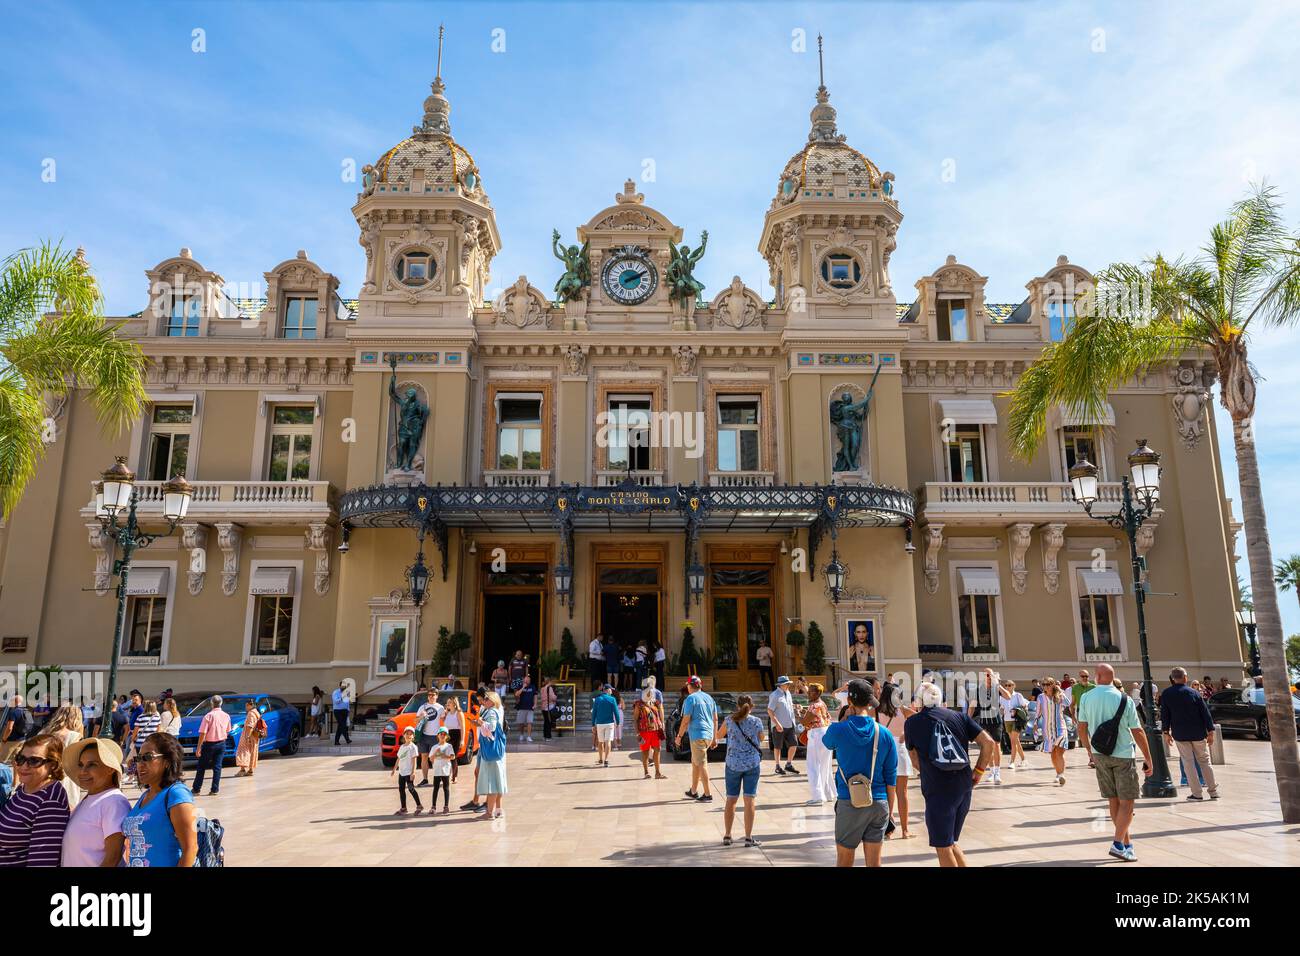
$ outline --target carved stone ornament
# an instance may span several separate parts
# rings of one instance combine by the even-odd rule
[[[1177,392],[1170,399],[1179,436],[1187,449],[1194,449],[1203,438],[1205,427],[1205,411],[1209,403],[1210,396],[1208,390],[1201,385],[1195,370],[1189,367],[1180,367],[1175,374]]]
[[[697,353],[695,348],[689,345],[679,345],[674,350],[674,356],[680,376],[688,376],[694,374],[697,362]]]
[[[102,596],[109,592],[112,578],[112,565],[115,547],[113,539],[98,522],[87,522],[86,526],[89,536],[89,543],[95,554],[94,590],[97,595]]]
[[[330,554],[332,549],[333,529],[328,523],[311,523],[304,533],[306,549],[316,552],[314,579],[314,588],[317,595],[323,596],[328,593],[330,580]]]
[[[411,305],[426,297],[445,294],[448,240],[441,236],[435,237],[429,230],[419,225],[413,225],[400,236],[387,238],[385,242],[385,270],[383,292],[402,294]],[[417,249],[431,252],[435,264],[433,278],[420,286],[409,286],[398,279],[396,271],[398,262],[405,253]]]
[[[524,329],[532,326],[541,326],[547,329],[551,328],[551,320],[548,301],[542,292],[529,284],[526,276],[521,275],[516,282],[498,296],[493,306],[497,323],[520,329]]]
[[[181,546],[188,554],[187,586],[190,596],[197,596],[203,591],[206,575],[206,552],[208,540],[208,527],[197,523],[185,523],[180,526],[182,531]]]
[[[1027,586],[1027,572],[1025,562],[1026,553],[1031,543],[1033,523],[1016,523],[1009,528],[1009,538],[1011,546],[1011,563],[1013,588],[1016,594],[1024,594]]]
[[[1042,537],[1043,552],[1044,582],[1045,590],[1050,594],[1056,594],[1059,587],[1058,555],[1064,543],[1064,531],[1067,525],[1063,523],[1050,523],[1044,526]]]
[[[581,375],[585,373],[587,358],[587,347],[576,344],[570,344],[563,355],[567,370],[570,375]]]
[[[479,246],[479,222],[476,218],[467,216],[461,223],[462,232],[459,244],[459,271],[454,292],[458,294],[467,294],[471,287],[471,260]]]
[[[223,554],[222,591],[225,596],[233,596],[237,588],[243,527],[230,522],[219,522],[215,524],[218,535],[218,544]]]
[[[928,594],[936,594],[939,583],[939,557],[943,544],[943,533],[944,525],[931,523],[925,527],[925,545],[924,564],[925,586]]]
[[[730,286],[717,296],[711,306],[714,326],[741,329],[752,327],[766,328],[766,321],[763,303],[758,295],[751,290],[747,289],[739,276],[733,276]]]

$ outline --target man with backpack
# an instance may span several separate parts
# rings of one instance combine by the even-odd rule
[[[834,752],[837,768],[834,776],[837,795],[835,806],[836,867],[852,867],[857,850],[861,846],[866,867],[879,867],[897,781],[897,745],[893,734],[884,729],[868,712],[878,703],[866,680],[854,679],[847,683],[848,712],[843,719],[832,723],[827,727],[822,741],[823,745]]]
[[[1090,735],[1092,756],[1101,796],[1108,800],[1110,816],[1114,826],[1114,838],[1108,854],[1118,859],[1133,863],[1137,859],[1129,832],[1139,791],[1135,746],[1144,754],[1143,773],[1149,777],[1152,773],[1149,743],[1141,727],[1134,702],[1123,690],[1114,686],[1114,671],[1110,665],[1103,663],[1097,666],[1097,683],[1081,697],[1076,711],[1080,736]]]
[[[930,842],[942,867],[964,867],[968,865],[957,842],[970,806],[973,788],[992,761],[995,745],[991,736],[968,714],[943,707],[943,692],[934,683],[921,683],[916,696],[922,710],[907,719],[904,725],[904,742],[911,754],[914,766],[919,767],[922,793],[925,799],[925,819]],[[968,746],[972,740],[979,744],[980,750],[975,769],[970,768]]]

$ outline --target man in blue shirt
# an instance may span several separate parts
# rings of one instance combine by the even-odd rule
[[[1174,667],[1170,674],[1171,685],[1161,693],[1159,703],[1161,724],[1164,737],[1172,740],[1187,771],[1188,784],[1192,791],[1187,800],[1203,801],[1201,781],[1191,770],[1198,768],[1203,776],[1211,800],[1219,800],[1219,791],[1209,756],[1209,747],[1214,741],[1214,723],[1204,699],[1201,694],[1187,684],[1187,671],[1181,667]]]
[[[890,816],[889,807],[894,798],[897,775],[897,745],[892,733],[884,730],[867,712],[877,702],[867,681],[856,679],[847,684],[849,712],[844,719],[830,724],[823,737],[823,745],[834,752],[837,765],[835,776],[837,795],[835,806],[835,838],[838,867],[852,867],[858,846],[862,847],[865,866],[880,867],[885,833]],[[872,803],[865,807],[854,807],[848,781],[856,775],[869,777]]]
[[[1097,666],[1097,683],[1080,697],[1076,712],[1080,735],[1094,735],[1101,726],[1119,715],[1115,747],[1109,754],[1094,746],[1091,751],[1101,796],[1108,800],[1110,816],[1114,825],[1114,838],[1109,854],[1119,859],[1132,862],[1137,860],[1131,841],[1130,829],[1136,800],[1140,792],[1136,760],[1136,749],[1140,748],[1144,758],[1143,773],[1149,777],[1152,773],[1149,745],[1139,721],[1134,701],[1121,690],[1113,686],[1114,672],[1110,664],[1102,663]]]
[[[612,746],[617,718],[618,703],[613,696],[611,685],[607,683],[601,686],[601,693],[593,698],[591,707],[592,721],[596,733],[597,755],[597,766],[609,767],[608,760]]]
[[[346,739],[348,743],[352,743],[348,727],[350,714],[351,702],[346,682],[340,682],[339,686],[332,692],[332,709],[336,726],[334,745],[338,747],[341,739]]]
[[[691,787],[685,792],[685,796],[703,802],[712,802],[708,779],[707,760],[708,751],[715,748],[718,726],[716,702],[701,689],[702,685],[699,677],[692,674],[687,683],[688,695],[681,703],[682,718],[675,737],[676,744],[679,748],[682,737],[689,733],[692,769]]]

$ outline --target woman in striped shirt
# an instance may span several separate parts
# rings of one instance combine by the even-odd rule
[[[63,744],[57,737],[41,735],[27,741],[13,760],[17,771],[17,785],[9,799],[0,810],[0,867],[58,867],[60,861],[63,837],[69,820],[67,794],[60,782],[63,776],[62,760]]]
[[[158,732],[162,719],[156,701],[150,700],[144,703],[144,711],[137,719],[131,730],[131,738],[129,744],[129,751],[132,755],[132,772],[134,773],[134,761],[138,756],[145,740],[153,733]]]

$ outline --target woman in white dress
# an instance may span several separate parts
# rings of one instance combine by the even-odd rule
[[[818,805],[835,799],[836,793],[833,778],[831,751],[824,746],[822,739],[832,719],[822,696],[824,689],[819,683],[808,684],[807,692],[810,702],[800,715],[800,720],[807,735],[806,756],[810,795],[807,805]]]
[[[909,752],[903,741],[905,720],[916,712],[903,704],[903,694],[897,684],[887,682],[882,685],[880,698],[875,711],[877,723],[894,735],[897,746],[897,781],[895,789],[899,822],[902,830],[902,838],[909,839],[913,836],[909,830],[908,780],[914,773]],[[887,839],[892,832],[894,820],[894,805],[891,799],[890,812],[890,826],[887,832]]]
[[[181,717],[175,699],[169,697],[162,702],[158,732],[167,733],[178,737],[181,729]]]

